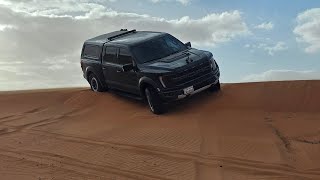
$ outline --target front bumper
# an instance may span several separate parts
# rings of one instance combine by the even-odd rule
[[[211,86],[216,84],[219,83],[220,73],[219,68],[216,68],[216,70],[211,72],[210,74],[207,74],[203,76],[196,78],[190,86],[192,86],[194,87],[194,91],[191,93],[187,95],[184,94],[184,90],[182,89],[189,87],[189,85],[186,87],[182,87],[171,89],[164,89],[162,90],[158,89],[161,99],[165,101],[172,101],[185,98],[188,96],[190,96],[198,93],[207,89]]]

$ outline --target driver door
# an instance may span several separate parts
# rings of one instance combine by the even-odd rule
[[[103,69],[105,77],[107,84],[113,88],[128,92],[133,94],[137,94],[138,95],[140,93],[138,85],[138,78],[136,72],[133,70],[127,71],[123,71],[123,65],[128,64],[133,64],[134,62],[132,57],[131,54],[127,48],[121,47],[122,48],[114,47],[106,47],[103,63]]]

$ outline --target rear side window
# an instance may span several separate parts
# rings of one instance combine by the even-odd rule
[[[126,64],[130,64],[134,63],[132,61],[132,57],[129,51],[127,50],[129,49],[121,48],[120,47],[118,58],[118,64],[124,65]]]
[[[100,56],[101,52],[101,50],[100,46],[94,45],[85,45],[83,52],[83,56],[89,58],[93,59],[97,59],[98,60]]]
[[[116,58],[117,54],[118,48],[114,47],[106,47],[104,59],[104,62],[114,63],[118,63],[117,60],[117,56]]]

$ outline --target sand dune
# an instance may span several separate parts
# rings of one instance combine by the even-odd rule
[[[43,179],[163,179],[197,180],[228,179],[232,180],[259,179],[289,180],[294,179],[320,179],[320,81],[293,81],[291,82],[276,82],[233,84],[224,84],[221,92],[216,94],[206,92],[168,106],[169,112],[162,116],[156,116],[150,113],[147,106],[143,103],[108,93],[95,94],[87,88],[6,92],[0,93],[0,180]]]

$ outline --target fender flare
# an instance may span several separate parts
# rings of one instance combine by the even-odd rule
[[[139,79],[139,87],[141,95],[144,95],[144,92],[142,91],[144,87],[145,84],[150,85],[154,88],[157,89],[158,87],[158,86],[151,78],[147,77],[143,77]]]
[[[91,73],[96,74],[94,75],[98,76],[98,80],[102,85],[104,88],[108,88],[108,87],[105,82],[101,79],[99,78],[98,73],[94,68],[89,66],[89,67],[86,68],[85,73],[84,75],[86,80],[90,83],[88,77],[89,79],[88,75]]]
[[[94,68],[89,66],[89,67],[86,68],[85,73],[85,80],[86,78],[88,81],[89,76],[88,78],[89,73],[93,73],[97,75],[97,73]]]

